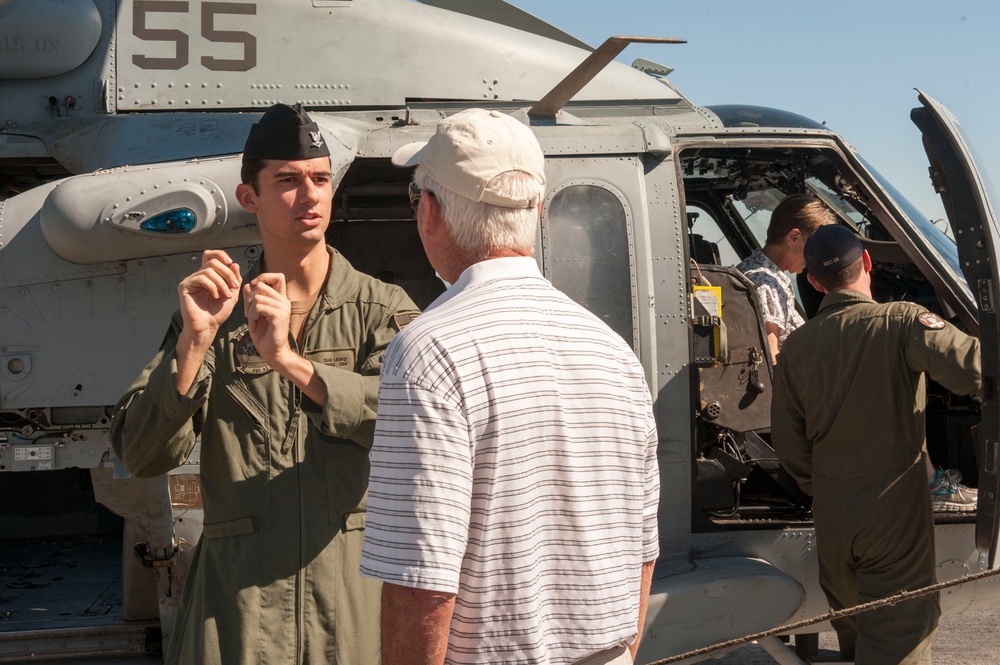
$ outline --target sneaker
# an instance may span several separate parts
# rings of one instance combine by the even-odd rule
[[[932,501],[932,507],[935,512],[975,512],[978,496],[977,490],[952,481],[947,472],[937,468],[934,478],[929,484]]]

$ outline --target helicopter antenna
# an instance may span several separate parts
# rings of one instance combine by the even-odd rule
[[[567,103],[631,43],[683,44],[686,40],[666,38],[622,36],[616,36],[608,39],[528,111],[530,117],[543,117],[554,118],[563,107]]]

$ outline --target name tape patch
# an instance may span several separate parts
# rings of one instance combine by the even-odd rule
[[[321,349],[310,351],[304,356],[309,360],[327,366],[334,367],[351,371],[355,371],[356,361],[356,353],[354,349],[350,348],[338,348],[336,349]]]

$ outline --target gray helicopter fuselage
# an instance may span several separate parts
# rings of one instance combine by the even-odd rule
[[[21,501],[0,516],[9,540],[26,549],[46,538],[69,539],[80,552],[86,539],[126,538],[101,551],[119,557],[124,593],[105,614],[70,608],[65,594],[0,599],[0,662],[26,648],[42,654],[137,655],[170,638],[180,589],[201,529],[198,450],[178,469],[150,482],[127,477],[112,457],[106,437],[112,408],[159,346],[177,302],[176,284],[200,265],[201,251],[222,247],[247,270],[260,255],[258,224],[235,200],[243,140],[262,110],[276,101],[304,103],[327,137],[349,146],[356,157],[339,184],[328,240],[361,270],[401,285],[423,306],[434,296],[437,279],[421,249],[407,196],[408,174],[388,162],[399,146],[429,137],[440,118],[473,105],[499,109],[530,125],[545,152],[547,180],[535,255],[547,279],[598,315],[631,344],[642,363],[655,403],[659,436],[661,549],[639,661],[646,662],[824,613],[828,606],[818,583],[815,536],[807,506],[784,478],[768,443],[771,364],[758,301],[732,265],[762,243],[760,222],[789,191],[810,190],[831,204],[842,222],[866,231],[879,267],[877,282],[883,299],[910,299],[926,304],[974,334],[987,329],[981,300],[957,257],[967,246],[942,241],[841,137],[810,120],[771,109],[696,106],[660,76],[612,62],[554,115],[534,113],[531,108],[591,54],[574,40],[496,0],[456,11],[405,0],[290,0],[263,2],[175,2],[128,0],[0,0],[0,472]],[[934,388],[928,410],[928,443],[938,464],[962,469],[970,483],[995,479],[974,457],[970,426],[980,421],[980,406]],[[977,547],[976,514],[937,518],[938,579],[950,579],[992,567],[990,548]],[[996,585],[975,582],[941,597],[946,614],[998,602]],[[37,572],[52,591],[71,585],[58,554],[34,555],[49,563]],[[85,511],[60,492],[77,481],[97,502]],[[61,630],[75,635],[66,651],[46,640]],[[695,292],[720,305],[709,313]]]

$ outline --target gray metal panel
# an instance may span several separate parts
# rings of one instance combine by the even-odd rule
[[[0,362],[8,371],[0,373],[0,405],[4,408],[69,407],[113,405],[160,345],[171,313],[177,308],[176,283],[198,266],[200,246],[185,254],[170,254],[149,260],[115,260],[86,265],[69,262],[55,254],[42,235],[38,212],[50,188],[45,186],[6,202],[0,208],[0,227],[4,241],[0,256]],[[244,244],[234,256],[249,265],[258,250]],[[74,466],[93,466],[90,460]]]
[[[63,436],[60,432],[56,437],[35,438],[31,436],[10,435],[7,442],[0,444],[0,471],[42,471],[72,468],[95,468],[100,465],[107,450],[107,430],[98,428],[90,430],[80,428],[69,436]]]
[[[203,113],[167,113],[152,115],[114,116],[88,121],[67,121],[56,126],[50,125],[37,127],[38,133],[45,136],[51,155],[72,173],[83,173],[129,165],[149,164],[228,155],[241,153],[250,127],[261,116],[257,113],[242,114],[238,113],[213,114]]]
[[[661,536],[691,532],[691,475],[693,450],[691,417],[690,359],[688,277],[685,248],[687,240],[686,217],[679,188],[680,176],[673,159],[648,157],[645,187],[650,256],[654,284],[656,360],[655,372],[657,425],[660,440],[659,457],[661,488],[659,527]]]
[[[588,44],[574,37],[503,0],[479,0],[472,2],[465,0],[418,0],[423,4],[465,14],[559,41],[587,50],[593,50]]]
[[[594,123],[583,119],[570,125],[534,121],[531,126],[546,156],[567,155],[581,155],[638,154],[646,151],[648,143],[645,131],[627,117],[621,118],[602,118]],[[367,137],[365,145],[359,149],[359,154],[368,157],[390,157],[396,149],[408,143],[428,140],[440,119],[446,116],[441,112],[421,110],[407,113],[407,125],[373,128]],[[510,109],[509,114],[527,124],[526,108]]]
[[[1,606],[6,616],[0,626],[0,644],[5,644],[5,635],[14,632],[57,627],[64,630],[86,626],[107,627],[121,621],[121,590],[120,586],[121,534],[105,535],[4,541],[0,581],[4,590]],[[0,648],[0,663],[10,653],[6,645]]]
[[[0,79],[26,79],[51,77],[71,71],[84,63],[97,46],[102,33],[102,20],[93,0],[35,0],[29,3],[22,0],[9,1],[0,5],[0,42],[4,55],[0,62]]]
[[[176,284],[200,265],[200,252],[128,261],[122,274],[69,279],[26,289],[38,307],[37,313],[23,302],[20,287],[0,289],[0,302],[15,303],[8,306],[8,316],[0,320],[0,332],[5,346],[31,356],[31,371],[27,377],[13,381],[0,374],[0,404],[5,408],[27,408],[41,405],[56,406],[113,405],[157,349],[162,340],[171,314],[177,307]],[[244,272],[256,255],[256,248],[237,248],[229,250],[235,260],[242,260]]]
[[[0,34],[5,34],[7,44],[12,44],[11,39],[20,39],[26,57],[53,58],[53,66],[67,71],[54,75],[24,79],[5,79],[0,74],[0,127],[16,133],[17,128],[39,120],[50,121],[63,118],[80,118],[108,113],[101,93],[105,82],[112,86],[114,51],[115,0],[93,0],[66,2],[58,0],[11,0],[0,16]],[[96,46],[81,65],[76,55],[67,60],[62,51],[77,39],[77,31],[85,24],[83,31],[91,38],[97,18],[92,14],[99,12],[99,36]],[[36,34],[29,34],[14,20],[21,11],[44,17],[44,22],[34,28]],[[12,25],[7,29],[4,19],[9,19]],[[18,31],[11,36],[7,30]]]
[[[805,597],[805,589],[796,579],[758,558],[733,556],[729,557],[707,557],[698,561],[695,569],[688,573],[654,580],[637,662],[647,662],[658,659],[667,654],[676,654],[766,630],[782,623],[800,607]]]
[[[277,101],[301,101],[309,107],[397,106],[411,99],[511,100],[540,98],[588,55],[588,51],[488,21],[411,2],[379,0],[318,7],[296,0],[219,5],[224,12],[251,11],[210,15],[193,2],[185,12],[150,12],[136,19],[134,3],[123,3],[117,23],[119,52],[116,102],[120,112],[144,110],[263,108]],[[675,99],[679,95],[670,87],[621,63],[614,63],[582,91],[580,99]],[[296,61],[300,43],[309,43],[308,63]]]

